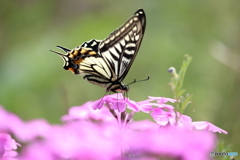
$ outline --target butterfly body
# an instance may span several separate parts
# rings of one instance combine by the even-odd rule
[[[106,90],[108,93],[109,91],[112,92],[127,92],[128,90],[128,86],[123,83],[124,82],[119,82],[116,78],[116,80],[107,79],[103,79],[100,77],[93,75],[85,75],[84,78],[85,79],[91,83],[101,86],[107,89]]]
[[[91,83],[104,87],[106,91],[117,92],[119,91],[124,92],[128,92],[128,86],[122,82],[129,70],[136,56],[142,40],[145,31],[146,19],[144,11],[140,9],[135,12],[135,13],[126,23],[116,30],[109,35],[106,39],[102,40],[97,40],[93,39],[89,41],[85,42],[81,45],[72,50],[59,46],[57,46],[67,53],[63,54],[53,51],[61,56],[65,62],[63,68],[71,71],[76,74],[84,75],[84,79],[85,79]]]

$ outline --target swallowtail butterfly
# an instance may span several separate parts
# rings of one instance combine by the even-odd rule
[[[56,46],[66,52],[66,55],[55,51],[50,50],[56,53],[62,57],[64,61],[63,69],[69,70],[76,74],[84,75],[84,79],[94,84],[104,87],[107,90],[105,91],[118,92],[116,91],[127,92],[129,87],[122,82],[129,70],[136,56],[141,44],[142,39],[144,34],[146,23],[146,19],[145,14],[143,9],[138,9],[134,14],[127,22],[110,34],[106,39],[102,40],[97,40],[93,39],[89,41],[85,42],[81,45],[71,50],[64,47]]]

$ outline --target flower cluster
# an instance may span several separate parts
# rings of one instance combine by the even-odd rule
[[[10,135],[5,133],[0,133],[0,159],[3,160],[15,160],[17,159],[13,158],[17,156],[17,152],[13,150],[15,150],[17,149],[17,146],[21,146],[13,139],[12,139]]]
[[[78,160],[82,159],[87,160],[94,160],[96,159],[107,160],[111,159],[116,160],[143,160],[147,159],[156,160],[158,159],[205,160],[209,159],[209,154],[214,148],[216,136],[211,132],[228,133],[208,122],[193,122],[189,116],[183,115],[175,111],[173,106],[166,103],[175,103],[174,99],[158,97],[150,97],[146,100],[138,102],[129,99],[122,96],[119,92],[118,94],[108,95],[96,101],[88,102],[80,106],[70,108],[68,114],[62,117],[63,124],[58,124],[52,125],[42,119],[39,119],[27,122],[23,121],[15,115],[6,111],[0,107],[0,154],[3,160],[13,160],[14,157],[19,160]],[[134,121],[133,116],[138,112],[143,112],[150,115],[155,122],[147,120],[139,121]],[[9,152],[14,150],[19,146],[8,134],[12,134],[21,145],[18,155],[10,155]]]

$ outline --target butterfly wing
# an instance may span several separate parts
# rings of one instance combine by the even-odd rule
[[[100,43],[99,48],[99,52],[108,66],[112,69],[112,81],[117,81],[121,82],[124,79],[128,72],[135,58],[140,47],[143,36],[145,31],[146,21],[146,17],[144,12],[143,9],[138,9],[134,14],[126,23],[119,28],[117,29],[113,32],[105,39],[101,42]]]
[[[113,76],[114,76],[112,71],[106,63],[102,57],[90,56],[92,57],[87,57],[81,62],[79,66],[79,70],[80,74],[85,74],[84,79],[88,80],[89,82],[103,87],[107,89],[112,84],[111,80]]]

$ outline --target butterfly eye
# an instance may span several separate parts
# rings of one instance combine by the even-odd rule
[[[79,74],[79,72],[78,67],[79,69],[78,65],[74,64],[70,64],[72,65],[64,65],[63,69],[64,68],[66,70],[68,70],[75,74]]]

